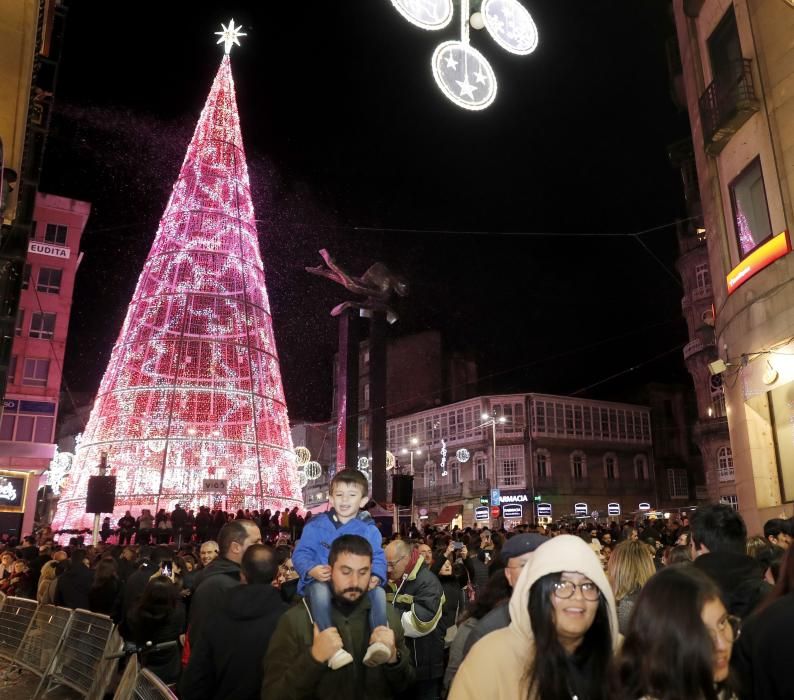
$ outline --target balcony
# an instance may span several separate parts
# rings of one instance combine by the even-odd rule
[[[701,339],[696,338],[685,345],[683,349],[683,355],[685,360],[703,350],[704,349],[704,345]]]
[[[693,288],[691,294],[693,301],[708,299],[712,298],[712,288],[710,284],[699,286]]]
[[[759,103],[755,94],[751,66],[751,59],[742,59],[714,79],[700,98],[699,104],[705,149],[710,155],[714,156],[720,153],[730,139],[739,129],[759,108]]]

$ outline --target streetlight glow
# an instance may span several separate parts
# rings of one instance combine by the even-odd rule
[[[410,441],[412,445],[416,445],[418,444],[418,440],[416,437],[412,437]]]
[[[486,413],[482,413],[481,415],[481,419],[485,421],[486,420],[487,420],[491,417]]]

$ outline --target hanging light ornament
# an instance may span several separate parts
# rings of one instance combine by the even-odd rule
[[[308,483],[308,477],[303,469],[298,469],[298,476],[300,488],[305,488]]]
[[[309,461],[304,468],[304,472],[308,480],[314,480],[320,477],[322,473],[322,468],[319,462],[315,461]]]
[[[460,40],[447,41],[440,44],[433,53],[431,63],[433,76],[439,88],[450,101],[462,108],[475,111],[487,108],[495,100],[497,89],[496,76],[488,61],[480,52],[470,46],[469,33],[470,26],[477,28],[485,27],[496,43],[507,51],[520,55],[526,55],[534,51],[538,43],[538,30],[530,14],[517,0],[484,0],[479,11],[470,16],[468,0],[461,0]],[[391,0],[402,16],[415,25],[426,30],[437,30],[445,28],[451,21],[454,10],[451,0]]]
[[[394,469],[396,462],[395,456],[391,452],[387,450],[386,453],[386,469],[389,470]]]
[[[308,448],[301,446],[294,448],[296,465],[300,467],[308,464],[311,459],[311,454]]]
[[[358,469],[361,471],[366,471],[369,467],[369,459],[366,457],[360,457],[358,460]]]
[[[470,458],[470,454],[468,450],[464,448],[460,448],[462,449],[457,450],[456,455],[458,462],[463,463],[468,462]]]

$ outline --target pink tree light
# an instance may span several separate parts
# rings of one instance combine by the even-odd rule
[[[294,457],[241,133],[229,56],[223,59],[202,112],[115,345],[68,480],[61,493],[54,522],[55,529],[89,528],[93,517],[84,513],[88,478],[97,473],[102,451],[108,453],[108,473],[117,477],[115,518],[127,510],[171,508],[178,502],[185,506],[216,505],[229,510],[241,508],[282,509],[303,506]],[[204,491],[204,479],[227,480],[227,491],[220,495]]]

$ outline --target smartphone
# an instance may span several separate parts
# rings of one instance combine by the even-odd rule
[[[453,549],[455,550],[459,550],[463,548],[463,543],[459,541],[455,541],[454,543],[453,541]]]
[[[172,572],[172,560],[163,560],[161,563],[161,571],[162,575],[171,577]]]

